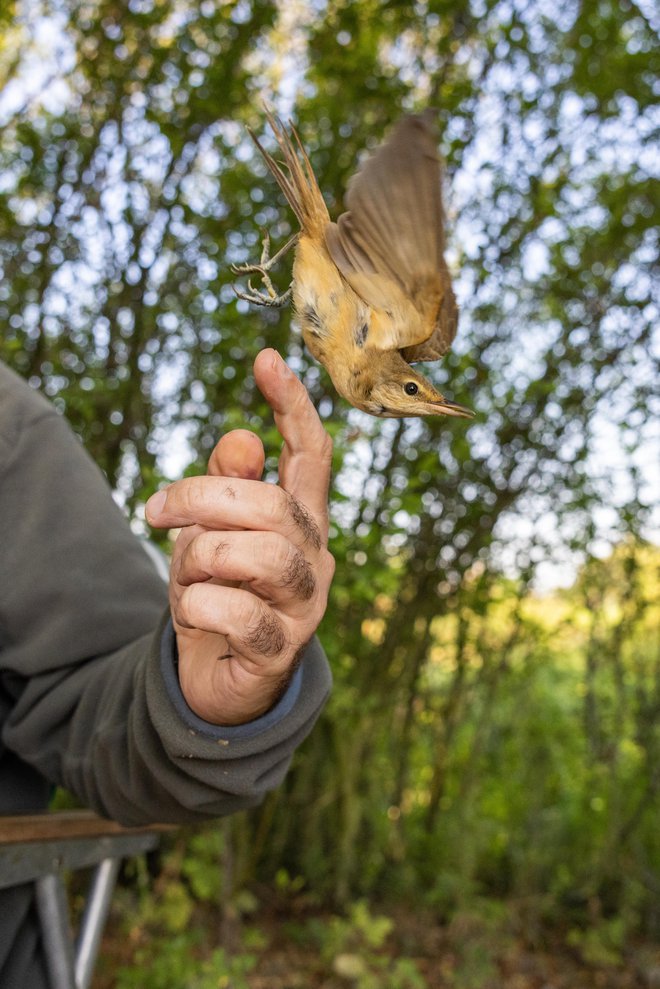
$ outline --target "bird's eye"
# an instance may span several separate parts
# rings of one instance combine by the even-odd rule
[[[414,382],[410,381],[405,383],[404,390],[407,395],[412,396],[418,393],[418,385]]]

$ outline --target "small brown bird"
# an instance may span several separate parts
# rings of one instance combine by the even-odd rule
[[[474,413],[445,399],[429,381],[410,367],[412,362],[437,360],[448,351],[457,330],[458,311],[444,255],[444,230],[441,191],[441,170],[431,112],[405,116],[396,124],[389,138],[365,163],[351,180],[346,197],[347,211],[332,223],[307,155],[293,126],[290,134],[276,117],[265,111],[284,159],[285,171],[250,130],[251,135],[297,217],[301,230],[271,259],[268,239],[265,235],[261,263],[234,267],[235,273],[259,273],[267,291],[255,291],[248,281],[248,291],[237,295],[259,305],[281,306],[292,296],[305,343],[314,357],[326,367],[338,392],[357,408],[379,417],[442,415],[469,417]],[[269,278],[270,269],[295,242],[296,246],[292,287],[283,295],[278,297]]]

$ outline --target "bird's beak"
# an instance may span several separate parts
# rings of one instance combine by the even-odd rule
[[[442,400],[425,403],[428,409],[429,414],[440,414],[454,417],[473,418],[476,413],[462,406],[443,399]]]

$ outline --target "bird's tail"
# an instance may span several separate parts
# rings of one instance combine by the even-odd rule
[[[272,129],[284,159],[285,172],[282,167],[264,148],[254,133],[250,129],[249,133],[297,217],[304,233],[313,236],[321,236],[330,220],[329,214],[309,160],[295,128],[290,124],[290,134],[282,123],[273,113],[266,109],[266,117]]]

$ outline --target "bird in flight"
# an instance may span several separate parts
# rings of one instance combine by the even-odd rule
[[[446,399],[411,363],[437,360],[448,352],[457,330],[458,311],[444,255],[444,223],[441,190],[441,171],[432,112],[402,117],[386,140],[352,177],[345,199],[347,211],[332,222],[308,157],[293,125],[288,129],[267,109],[266,115],[284,160],[280,165],[251,130],[251,136],[300,223],[300,230],[271,258],[267,233],[260,262],[233,267],[235,274],[260,274],[265,290],[237,291],[238,296],[257,305],[282,306],[292,297],[305,342],[315,359],[325,366],[337,391],[353,406],[380,418],[436,415],[471,417],[473,412]],[[269,277],[271,269],[295,243],[292,287],[278,296]]]

